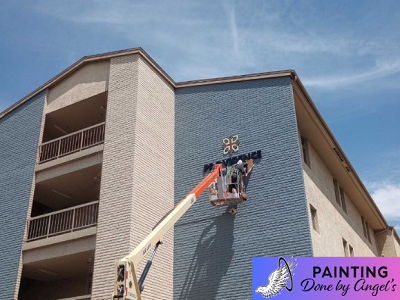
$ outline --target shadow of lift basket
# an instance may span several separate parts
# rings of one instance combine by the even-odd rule
[[[244,188],[244,179],[249,175],[252,170],[254,165],[252,160],[247,160],[247,169],[245,165],[236,165],[223,169],[221,164],[216,165],[213,171],[209,174],[185,197],[168,213],[164,217],[155,227],[147,237],[128,255],[116,262],[115,266],[114,287],[112,299],[131,300],[140,300],[144,287],[144,281],[149,271],[158,248],[162,244],[164,236],[194,203],[207,188],[209,189],[209,200],[212,206],[216,207],[239,204],[244,202],[247,198]],[[154,249],[138,281],[137,279],[136,272],[139,263],[152,247],[154,245]],[[236,208],[230,208],[231,214],[236,214]],[[231,175],[236,174],[236,176]]]
[[[211,205],[218,207],[224,206],[241,204],[247,200],[247,196],[244,189],[244,179],[249,175],[252,170],[254,166],[253,159],[249,160],[246,160],[247,168],[246,174],[242,174],[236,169],[236,165],[223,169],[222,174],[210,185],[209,190],[209,200]],[[231,214],[235,214],[237,210],[233,209],[234,211],[230,210]],[[233,173],[236,172],[237,176],[236,182]]]

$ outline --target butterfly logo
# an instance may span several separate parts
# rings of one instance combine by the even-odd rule
[[[233,152],[237,152],[239,149],[239,139],[238,135],[233,135],[227,138],[223,138],[223,154],[225,155],[229,153],[229,155],[232,155]]]

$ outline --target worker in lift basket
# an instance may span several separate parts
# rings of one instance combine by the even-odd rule
[[[237,163],[236,168],[240,174],[240,180],[239,184],[240,188],[240,196],[244,201],[247,200],[247,196],[244,192],[244,186],[243,177],[246,176],[247,176],[247,163],[243,163],[241,159]]]
[[[236,190],[236,186],[239,179],[239,183],[240,193],[243,192],[242,180],[242,176],[244,175],[246,171],[241,160],[239,160],[237,164],[231,167],[231,174],[230,176],[231,180],[231,184],[229,184],[229,192],[235,194],[239,191]]]
[[[237,163],[237,167],[236,165],[237,170],[242,174],[239,175],[243,176],[246,176],[247,174],[247,163],[243,164],[242,160],[239,160]]]
[[[236,170],[234,170],[231,174],[230,176],[231,180],[231,184],[229,184],[229,193],[233,193],[233,194],[237,193],[236,188],[235,188],[237,183],[238,175]]]

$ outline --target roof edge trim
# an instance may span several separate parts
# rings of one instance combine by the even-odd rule
[[[329,128],[322,116],[316,107],[310,96],[301,81],[296,72],[293,69],[292,74],[293,81],[296,82],[300,89],[304,95],[308,103],[314,112],[317,118],[322,125],[329,137],[339,150],[340,151],[354,176],[370,202],[381,220],[382,225],[386,228],[390,227],[389,226],[386,220],[382,214],[380,210],[372,198],[370,194],[359,176],[352,165],[350,161],[341,147],[339,143],[332,132]]]
[[[48,88],[49,88],[68,76],[73,72],[84,66],[85,64],[97,61],[109,59],[121,56],[137,54],[141,55],[155,70],[161,74],[161,75],[172,87],[177,88],[206,85],[243,81],[254,80],[269,78],[275,78],[288,76],[292,76],[294,70],[288,70],[268,72],[231,76],[188,81],[176,83],[154,60],[140,47],[127,49],[87,56],[85,56],[80,59],[39,87],[0,113],[0,119],[26,102],[30,99]]]
[[[288,76],[292,76],[292,70],[285,70],[281,71],[278,71],[258,73],[249,74],[233,76],[221,77],[208,79],[196,80],[180,82],[176,83],[176,88],[189,87],[195,86],[206,85],[226,83],[242,81],[255,80],[269,78],[275,78]]]

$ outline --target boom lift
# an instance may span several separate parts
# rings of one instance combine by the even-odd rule
[[[232,183],[231,175],[228,170],[223,169],[221,164],[217,164],[211,173],[207,176],[185,197],[165,216],[145,239],[128,255],[116,263],[115,269],[114,288],[112,299],[133,300],[141,300],[141,294],[143,290],[143,283],[149,271],[158,248],[162,242],[165,235],[184,214],[195,202],[202,193],[209,187],[210,201],[211,205],[216,206],[222,206],[235,204],[239,204],[245,201],[243,187],[240,186],[242,181],[238,180]],[[138,281],[137,279],[136,270],[139,263],[153,246],[155,247],[152,254],[145,267]],[[252,160],[247,162],[249,166],[249,170],[246,175],[251,171],[253,164]]]

